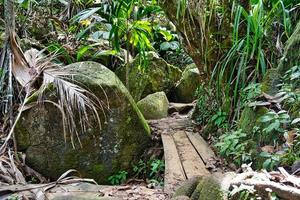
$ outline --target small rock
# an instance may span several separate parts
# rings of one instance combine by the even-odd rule
[[[163,92],[156,92],[156,93],[148,95],[148,96],[138,102],[137,105],[143,115],[144,115],[145,119],[159,119],[164,118],[168,116],[168,103],[169,103],[165,93]]]

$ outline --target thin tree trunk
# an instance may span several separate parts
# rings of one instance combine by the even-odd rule
[[[5,26],[6,39],[8,39],[11,33],[12,34],[15,30],[15,20],[14,5],[14,1],[12,0],[5,0],[4,8],[5,24],[6,28]]]

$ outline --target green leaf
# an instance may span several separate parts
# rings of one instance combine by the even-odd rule
[[[266,169],[270,169],[272,160],[271,159],[267,159],[263,164],[263,168]]]
[[[263,151],[259,154],[261,157],[268,158],[272,155],[264,151]]]
[[[159,33],[163,35],[165,40],[168,41],[170,41],[173,37],[171,33],[165,30],[160,29],[159,32]]]
[[[268,115],[263,115],[265,116],[262,116],[259,118],[258,119],[259,122],[268,122],[274,119],[274,118]]]
[[[96,7],[98,8],[89,8],[80,12],[71,19],[71,21],[72,23],[77,22],[84,20],[88,18],[98,11],[99,9],[100,11],[100,7]]]
[[[295,118],[291,123],[292,125],[297,123],[300,122],[300,118]]]
[[[275,121],[265,128],[264,131],[267,131],[265,132],[269,133],[274,130],[278,130],[280,126],[280,122],[277,120],[275,120]]]
[[[92,46],[88,45],[86,46],[85,46],[79,49],[77,53],[77,57],[76,60],[79,61],[80,61],[83,56],[88,50],[92,48]]]
[[[99,51],[96,53],[95,54],[93,57],[101,56],[116,55],[118,52],[115,50],[102,50],[104,51]]]

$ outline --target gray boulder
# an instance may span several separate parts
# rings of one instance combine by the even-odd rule
[[[82,177],[87,177],[92,178],[101,183],[107,183],[107,178],[120,170],[130,170],[132,163],[139,159],[144,152],[145,148],[150,144],[150,129],[144,118],[138,109],[133,99],[126,88],[113,72],[102,65],[94,62],[83,62],[70,65],[66,67],[81,76],[75,76],[76,81],[82,84],[95,94],[99,99],[104,100],[107,96],[110,108],[103,114],[99,111],[102,124],[101,131],[96,120],[91,120],[86,132],[78,135],[83,146],[81,147],[75,137],[75,149],[72,147],[69,135],[64,142],[64,131],[61,113],[52,103],[45,103],[40,106],[35,106],[30,109],[23,112],[15,131],[19,150],[26,153],[26,161],[28,165],[42,174],[50,178],[55,180],[63,173],[69,169],[76,169]]]

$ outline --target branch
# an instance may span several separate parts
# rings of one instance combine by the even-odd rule
[[[300,189],[291,186],[280,184],[282,183],[278,183],[271,181],[251,180],[252,179],[248,180],[245,180],[237,182],[233,182],[232,181],[231,186],[234,185],[240,186],[241,185],[254,186],[255,189],[260,192],[265,193],[267,192],[266,189],[271,189],[277,196],[282,198],[285,199],[300,199]]]

